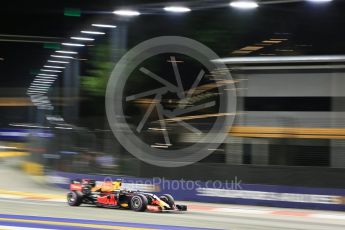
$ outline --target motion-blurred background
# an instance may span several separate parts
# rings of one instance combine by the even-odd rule
[[[308,194],[338,195],[337,207],[344,208],[342,198],[345,194],[336,189],[345,189],[345,119],[344,115],[345,79],[345,45],[345,4],[342,0],[326,1],[248,1],[259,3],[258,7],[229,5],[229,1],[176,1],[172,2],[144,1],[77,1],[19,1],[3,1],[0,11],[0,160],[0,164],[11,164],[33,175],[49,175],[53,173],[74,173],[94,175],[121,175],[138,178],[162,177],[169,179],[228,181],[237,178],[245,184],[268,185],[274,192],[289,192],[298,187],[322,190],[298,190],[297,193]],[[141,42],[154,37],[167,35],[182,36],[194,39],[209,47],[217,53],[232,75],[234,82],[228,83],[234,85],[237,96],[237,112],[233,126],[229,127],[227,139],[206,158],[191,165],[180,168],[169,168],[154,166],[143,162],[128,153],[115,138],[109,126],[105,111],[105,95],[108,79],[117,61],[131,48]],[[208,86],[200,89],[193,97],[191,105],[207,101],[219,95],[212,85],[218,80],[210,75],[202,84]],[[168,123],[167,129],[173,130],[173,144],[179,148],[189,145],[195,140],[195,134],[179,129],[172,123]],[[156,149],[168,147],[158,143],[162,136],[153,117],[149,126],[145,127],[143,137]],[[213,115],[218,112],[205,110],[203,115],[189,121],[205,132],[209,130]],[[139,120],[135,116],[143,116],[150,101],[136,100],[128,112],[128,119]],[[151,87],[151,83],[142,76],[133,76],[132,85],[127,85],[128,90]],[[129,8],[142,14],[133,17],[112,13],[115,9]],[[189,12],[170,12],[162,9],[172,4],[190,8]],[[176,98],[168,94],[164,99],[167,108],[176,106]],[[187,75],[181,78],[186,87],[190,85],[195,76]],[[163,75],[169,70],[163,65],[156,65],[153,69]],[[241,199],[227,201],[231,203],[241,203]],[[259,190],[263,188],[247,188],[251,190]],[[292,207],[300,207],[292,203]]]

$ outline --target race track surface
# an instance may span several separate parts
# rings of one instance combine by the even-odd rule
[[[199,207],[209,207],[205,205],[193,204],[195,209],[184,213],[143,213],[126,210],[118,210],[102,208],[91,206],[70,207],[62,202],[4,199],[0,199],[0,226],[11,226],[8,221],[15,226],[20,226],[33,227],[27,224],[40,224],[40,222],[26,222],[22,220],[28,219],[32,220],[33,216],[35,220],[49,221],[48,225],[40,226],[46,229],[56,229],[56,226],[66,229],[73,229],[71,227],[85,228],[90,227],[100,229],[106,229],[104,226],[110,226],[107,229],[191,229],[186,227],[217,229],[324,229],[341,229],[345,229],[345,215],[337,212],[314,212],[319,215],[323,215],[326,218],[314,218],[306,215],[309,211],[304,211],[280,209],[270,214],[259,214],[270,210],[265,208],[229,206],[223,207],[219,204],[218,211],[213,211],[203,210]],[[75,223],[80,223],[85,225],[75,225]],[[57,226],[55,222],[61,222]],[[46,218],[51,216],[53,219]]]
[[[345,213],[340,212],[305,210],[275,208],[251,206],[228,205],[185,202],[189,207],[189,211],[181,213],[161,213],[137,212],[126,210],[108,209],[85,205],[78,207],[69,207],[64,200],[66,191],[55,189],[49,186],[42,186],[17,170],[1,165],[0,170],[0,229],[19,229],[24,230],[39,229],[177,229],[227,229],[246,230],[250,229],[265,230],[273,229],[320,230],[345,230]],[[7,175],[16,175],[12,179]],[[8,187],[7,183],[12,183]],[[40,194],[41,189],[44,194]]]

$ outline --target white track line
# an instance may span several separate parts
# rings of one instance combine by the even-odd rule
[[[22,227],[10,226],[0,225],[0,230],[4,229],[5,230],[38,230],[36,229],[45,230],[54,230],[52,229],[42,228],[38,228]]]

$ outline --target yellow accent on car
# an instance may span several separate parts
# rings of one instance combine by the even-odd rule
[[[114,181],[113,184],[113,189],[116,190],[120,190],[122,185],[122,182],[120,181]]]
[[[127,208],[128,207],[128,203],[121,203],[121,205],[120,203],[121,207]]]
[[[170,205],[169,205],[165,202],[161,200],[159,200],[159,206],[162,208],[170,208]]]

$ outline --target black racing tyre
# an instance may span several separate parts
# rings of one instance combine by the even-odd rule
[[[175,205],[175,201],[173,197],[169,194],[164,194],[158,198],[160,198],[160,199],[172,207]]]
[[[70,206],[80,206],[82,202],[82,196],[79,192],[75,191],[72,191],[67,194],[67,201]]]
[[[147,200],[146,196],[142,195],[143,194],[139,194],[137,195],[136,195],[131,198],[130,205],[131,209],[135,211],[141,211],[141,212],[146,210],[148,204],[148,200]]]

